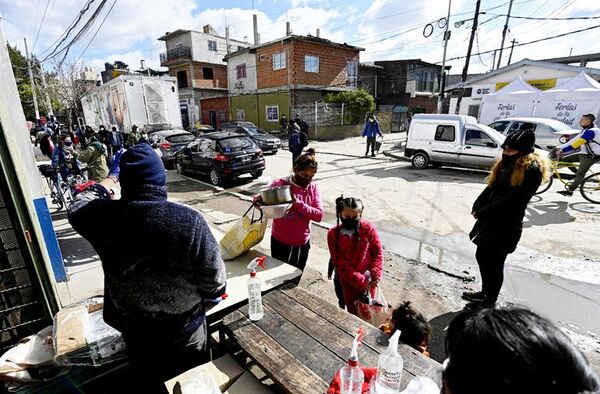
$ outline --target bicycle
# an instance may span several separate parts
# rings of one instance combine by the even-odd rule
[[[551,160],[551,170],[552,174],[546,183],[542,183],[534,195],[538,195],[543,193],[550,189],[553,183],[555,177],[562,183],[564,184],[565,188],[569,185],[569,180],[564,178],[564,175],[558,170],[567,168],[574,174],[579,170],[579,162],[565,162],[557,160]],[[600,204],[600,173],[595,173],[590,170],[579,187],[580,192],[586,200],[593,203]]]
[[[57,210],[61,210],[73,201],[74,196],[73,192],[76,185],[85,182],[86,180],[84,173],[80,174],[70,174],[65,181],[61,177],[58,169],[50,165],[40,165],[38,167],[41,173],[45,178],[50,191],[50,195],[53,204],[57,205]]]

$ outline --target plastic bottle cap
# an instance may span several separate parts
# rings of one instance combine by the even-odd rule
[[[250,273],[250,277],[255,277],[256,276],[256,272],[253,271]]]
[[[359,363],[358,360],[349,359],[348,361],[348,365],[352,367],[357,367]]]

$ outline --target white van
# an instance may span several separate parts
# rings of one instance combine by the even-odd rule
[[[417,169],[425,169],[430,164],[436,166],[445,165],[461,167],[489,169],[501,155],[502,151],[501,146],[505,139],[501,133],[485,125],[479,124],[474,117],[462,115],[432,114],[415,114],[410,124],[404,156],[410,158],[413,167]]]

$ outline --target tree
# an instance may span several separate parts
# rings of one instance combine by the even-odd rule
[[[26,119],[35,119],[32,90],[29,77],[26,57],[24,56],[16,46],[11,46],[7,41],[7,47],[15,78],[23,109]]]
[[[76,117],[83,113],[83,109],[81,103],[81,98],[97,85],[94,81],[83,80],[81,76],[85,68],[82,63],[66,61],[59,65],[57,61],[54,63],[55,69],[49,84],[49,88],[51,92],[51,97],[59,98],[60,104],[66,111],[66,120],[69,125],[75,123]]]
[[[125,63],[119,60],[116,60],[113,64],[113,68],[119,70],[129,70],[129,66]]]
[[[358,89],[356,90],[351,90],[328,94],[325,99],[326,102],[331,103],[345,103],[347,106],[347,111],[349,118],[349,123],[360,123],[363,119],[366,113],[374,111],[375,107],[375,100],[365,89]]]

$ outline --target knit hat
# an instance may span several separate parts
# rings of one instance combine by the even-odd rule
[[[521,152],[525,152],[530,153],[534,152],[535,138],[535,134],[530,130],[520,130],[506,137],[505,142],[501,145],[502,149],[514,149]]]
[[[166,176],[164,164],[161,159],[148,143],[142,143],[136,145],[129,149],[121,156],[119,165],[120,171],[119,177],[122,188],[133,188],[144,185],[165,186],[166,182]]]

